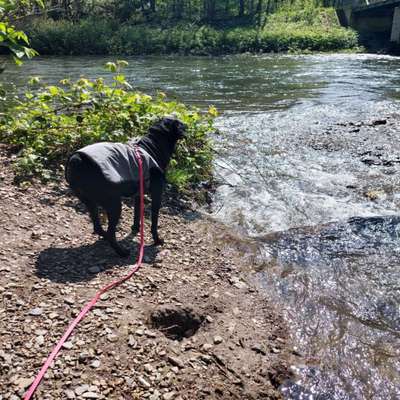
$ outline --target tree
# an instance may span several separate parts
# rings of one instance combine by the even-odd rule
[[[43,0],[37,0],[34,1],[24,0],[17,2],[10,0],[0,0],[0,47],[6,48],[7,50],[13,54],[16,63],[20,65],[22,57],[26,57],[30,58],[37,54],[30,46],[29,40],[25,33],[15,28],[12,22],[16,20],[23,15],[29,13],[36,6],[44,7]],[[0,67],[1,72],[5,67]]]

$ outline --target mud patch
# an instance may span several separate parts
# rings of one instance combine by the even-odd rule
[[[152,312],[149,318],[149,323],[152,328],[160,330],[167,338],[174,340],[181,340],[184,338],[188,338],[192,336],[197,332],[204,320],[204,317],[189,307],[182,307],[170,305],[166,305],[158,308]]]

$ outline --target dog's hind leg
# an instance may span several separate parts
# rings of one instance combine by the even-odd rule
[[[129,255],[129,250],[125,249],[118,244],[116,237],[116,230],[121,214],[122,206],[120,198],[109,198],[101,204],[107,213],[108,221],[108,228],[105,237],[112,247],[120,256],[125,257]]]
[[[106,233],[103,229],[99,218],[99,214],[98,205],[92,200],[84,196],[78,194],[78,197],[82,203],[84,203],[86,207],[87,208],[93,224],[94,229],[94,233],[99,235],[100,236],[105,237]]]
[[[132,227],[132,234],[135,235],[139,232],[140,228],[140,196],[135,196],[134,199],[134,221]]]

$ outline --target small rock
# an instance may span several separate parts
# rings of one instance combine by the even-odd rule
[[[80,386],[79,385],[76,389],[75,387],[75,394],[79,396],[81,396],[81,395],[89,390],[89,385],[85,384]]]
[[[185,365],[184,364],[180,359],[172,356],[168,356],[168,360],[171,364],[180,368],[183,369]]]
[[[41,233],[39,232],[33,231],[31,234],[31,238],[35,240],[40,239],[41,235]]]
[[[42,346],[43,345],[45,341],[43,336],[41,335],[40,335],[36,337],[36,343],[40,346]]]
[[[153,372],[153,367],[149,364],[145,364],[144,366],[144,370],[149,373]]]
[[[85,392],[82,396],[83,398],[92,399],[98,399],[100,397],[99,394],[91,391],[87,392]]]
[[[213,345],[208,343],[206,343],[202,345],[202,350],[204,351],[208,351],[212,349],[213,347]]]
[[[163,396],[163,400],[171,400],[175,397],[175,393],[173,392],[168,392],[170,393],[165,393]]]
[[[95,368],[99,368],[101,364],[100,360],[95,360],[91,363],[91,367]]]
[[[215,336],[214,339],[214,344],[219,345],[217,344],[221,344],[223,342],[223,338],[220,336]]]
[[[107,336],[108,341],[112,342],[113,343],[117,342],[118,340],[118,336],[114,334],[111,334]]]
[[[260,346],[256,344],[251,347],[251,350],[259,354],[265,355],[267,354],[265,350]]]
[[[133,335],[129,335],[128,341],[128,345],[131,347],[135,348],[137,346],[137,342],[134,337]]]
[[[65,395],[67,399],[74,399],[76,398],[75,393],[71,390],[67,390],[64,392],[64,396]]]
[[[206,355],[202,354],[200,357],[200,358],[203,362],[207,364],[211,364],[212,362],[213,361],[211,356]]]
[[[70,341],[66,342],[61,346],[64,348],[70,350],[68,349],[72,349],[73,345],[74,344]]]
[[[142,377],[140,376],[139,375],[138,380],[140,385],[145,388],[149,389],[151,386],[149,382]]]
[[[64,297],[64,302],[69,305],[73,305],[75,302],[75,300],[74,299],[70,297],[66,297],[65,299]]]
[[[34,316],[39,316],[43,314],[43,309],[41,308],[35,308],[29,311],[29,315]]]
[[[272,353],[276,353],[274,354],[280,353],[281,350],[277,348],[274,347],[271,349]]]
[[[33,376],[32,378],[19,378],[13,382],[17,386],[18,390],[23,390],[27,389],[33,382],[34,380]]]

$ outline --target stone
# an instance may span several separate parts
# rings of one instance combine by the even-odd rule
[[[99,394],[95,392],[89,391],[90,392],[85,392],[82,396],[83,398],[92,399],[96,399],[100,398],[100,395]]]
[[[75,301],[74,299],[70,297],[66,297],[65,299],[64,297],[64,303],[69,304],[67,305],[72,305],[76,302]]]
[[[91,367],[94,368],[99,368],[101,364],[100,360],[95,360],[91,363]]]
[[[144,366],[144,370],[149,373],[152,373],[154,369],[153,368],[150,364],[145,364]]]
[[[45,341],[43,335],[40,335],[36,337],[36,343],[40,346],[42,346],[43,345]]]
[[[167,392],[169,393],[165,393],[162,398],[164,399],[162,400],[171,400],[175,397],[175,393],[173,392]]]
[[[41,308],[35,308],[29,311],[29,315],[34,316],[39,316],[43,314],[43,309]]]
[[[168,360],[171,364],[180,368],[183,369],[185,365],[184,364],[179,358],[171,356],[168,356]]]
[[[85,384],[83,385],[81,385],[76,388],[75,389],[75,394],[79,396],[81,396],[90,389],[89,385]]]
[[[14,385],[16,385],[19,391],[22,391],[26,389],[33,383],[34,379],[33,377],[29,378],[19,378],[14,381]]]
[[[213,347],[213,345],[208,343],[206,343],[202,345],[201,349],[204,351],[208,351],[212,349]]]
[[[64,396],[65,395],[67,399],[74,399],[76,398],[75,393],[71,390],[67,390],[64,392]]]
[[[114,334],[111,334],[107,336],[107,340],[110,342],[114,343],[118,341],[118,336]]]
[[[137,346],[137,342],[134,337],[133,335],[129,335],[128,341],[128,345],[131,347],[135,348]]]
[[[223,342],[223,338],[220,336],[215,336],[214,339],[214,344],[219,345],[217,344],[221,344]]]
[[[145,388],[149,389],[151,386],[149,382],[142,377],[140,376],[139,375],[138,380],[140,385]]]
[[[72,349],[73,345],[74,344],[70,341],[65,342],[62,346],[64,348],[70,350],[68,349]]]

